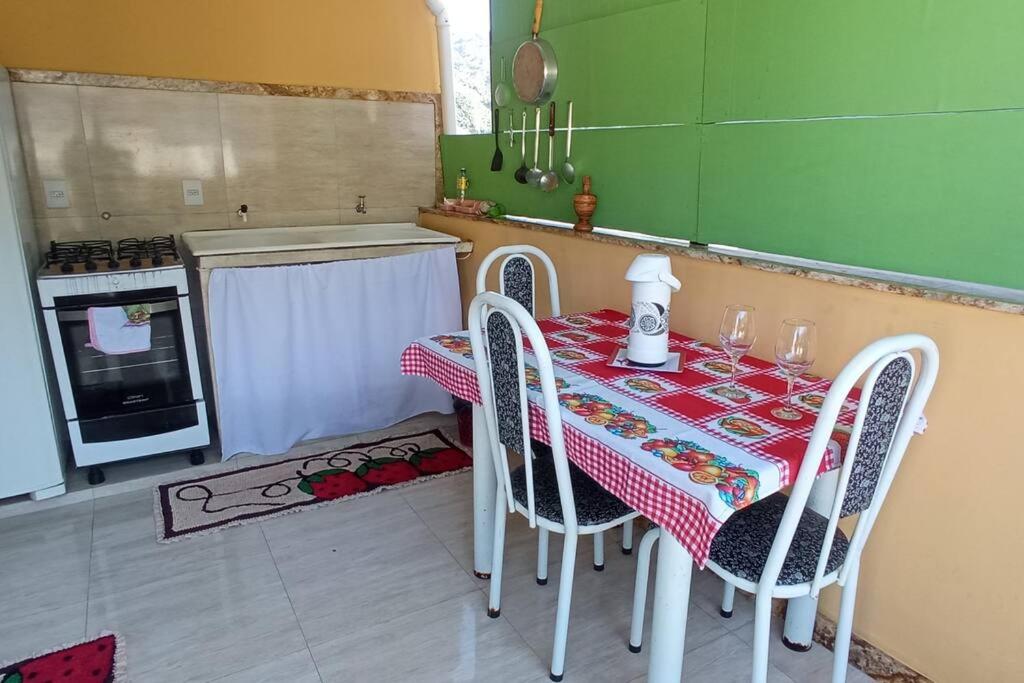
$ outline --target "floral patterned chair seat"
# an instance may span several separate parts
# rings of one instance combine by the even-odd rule
[[[712,541],[709,559],[723,569],[739,577],[755,583],[759,582],[789,498],[781,493],[776,493],[735,513],[724,524]],[[818,560],[826,534],[828,519],[809,508],[805,508],[777,581],[777,585],[793,585],[811,581],[814,577]],[[830,574],[841,566],[849,548],[849,541],[841,529],[837,529],[826,565],[825,574]]]
[[[578,522],[581,525],[595,525],[604,524],[631,513],[631,509],[616,497],[609,493],[575,465],[569,462],[570,475]],[[560,524],[564,522],[553,462],[552,458],[535,458],[532,465],[534,480],[534,495],[537,515]],[[526,473],[525,466],[521,465],[511,472],[512,491],[515,502],[527,507]]]

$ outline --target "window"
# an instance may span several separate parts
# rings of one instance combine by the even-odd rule
[[[492,129],[490,65],[490,22],[489,3],[485,0],[446,0],[451,29],[451,44],[456,122],[456,134],[490,133]]]

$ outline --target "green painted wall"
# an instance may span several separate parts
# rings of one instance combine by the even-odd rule
[[[603,226],[879,268],[1024,288],[1024,157],[1024,3],[1017,0],[864,0],[852,3],[835,0],[547,0],[542,34],[559,54],[560,79],[555,94],[563,127],[567,99],[576,101],[576,125],[603,128],[575,134],[573,156],[578,173],[591,173],[600,202],[595,222]],[[471,196],[498,199],[513,213],[572,221],[571,198],[581,183],[546,194],[513,182],[519,154],[505,146],[506,169],[498,175],[488,171],[494,141],[489,135],[442,138],[446,193],[452,196],[458,167],[467,166],[472,180]],[[492,63],[496,80],[500,55],[510,62],[517,44],[528,37],[533,0],[492,0]],[[558,134],[555,163],[560,163],[565,140]],[[541,144],[542,167],[546,159],[546,137]]]
[[[714,121],[971,110],[1024,106],[1024,3],[1017,0],[711,0],[708,17],[706,82],[703,121]]]

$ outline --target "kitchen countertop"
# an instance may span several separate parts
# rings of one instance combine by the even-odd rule
[[[283,227],[200,231],[185,232],[182,237],[191,254],[197,257],[236,254],[247,254],[272,252],[422,244],[452,244],[460,242],[459,238],[418,226],[412,223],[389,223],[381,224]]]
[[[457,213],[434,208],[420,208],[421,214],[430,214],[564,235],[568,237],[649,250],[701,260],[724,263],[838,284],[1019,315],[1024,315],[1024,291],[992,286],[855,267],[737,249],[691,245],[688,241],[596,227],[592,233],[576,233],[569,224],[552,221],[527,220],[517,217],[494,219]]]

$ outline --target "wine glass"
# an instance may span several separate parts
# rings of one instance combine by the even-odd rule
[[[719,333],[719,341],[731,360],[732,370],[730,387],[734,388],[738,365],[740,360],[749,350],[756,339],[756,332],[754,316],[755,310],[752,306],[734,304],[726,307]]]
[[[787,377],[787,393],[785,405],[772,411],[774,416],[788,420],[798,420],[802,415],[793,407],[792,398],[793,387],[796,378],[809,370],[814,363],[816,351],[816,325],[811,321],[802,319],[793,318],[784,320],[780,328],[775,347],[775,356],[777,365]]]

